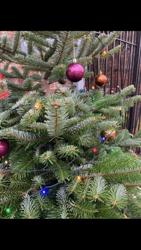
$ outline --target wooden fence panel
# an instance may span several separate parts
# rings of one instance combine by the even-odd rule
[[[119,88],[123,89],[125,87],[131,84],[134,84],[136,88],[136,94],[141,94],[141,60],[140,62],[141,54],[141,31],[122,31],[119,37],[109,46],[104,49],[109,50],[113,48],[118,45],[122,45],[122,48],[120,52],[109,57],[105,59],[99,57],[94,59],[92,69],[93,67],[94,75],[98,74],[101,69],[104,74],[106,74],[109,80],[109,84],[105,86],[104,90],[104,94],[115,92],[119,91]],[[130,110],[126,116],[126,122],[125,126],[133,133],[139,129],[141,129],[141,104],[137,104],[134,108],[130,109]],[[105,32],[106,31],[98,31],[97,34],[98,36],[102,32],[109,33],[109,31]],[[92,89],[92,84],[87,84],[88,89]]]

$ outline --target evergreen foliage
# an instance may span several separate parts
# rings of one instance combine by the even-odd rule
[[[59,218],[63,219],[96,218],[125,218],[140,217],[140,195],[141,177],[141,158],[132,151],[135,147],[141,148],[140,132],[132,136],[127,129],[123,129],[124,113],[141,100],[141,96],[136,96],[134,86],[130,85],[115,94],[103,96],[103,92],[99,90],[93,90],[88,93],[79,93],[69,90],[64,92],[60,91],[46,97],[40,89],[40,79],[56,80],[64,78],[66,66],[73,58],[73,41],[78,39],[80,43],[76,50],[76,58],[86,66],[94,57],[98,57],[102,49],[113,42],[120,32],[112,32],[108,35],[102,33],[97,37],[96,32],[73,32],[63,31],[59,32],[43,31],[33,32],[21,31],[15,33],[14,42],[10,43],[6,38],[1,39],[0,44],[1,53],[0,58],[8,63],[0,71],[5,75],[7,87],[11,92],[10,98],[0,101],[1,108],[0,113],[0,140],[5,139],[9,141],[10,147],[8,154],[0,159],[0,218],[49,219]],[[108,130],[115,131],[117,135],[113,138],[101,141],[102,132]],[[20,63],[23,67],[23,72],[19,71],[16,67],[12,67],[11,73],[8,72],[9,62]],[[20,86],[15,84],[9,80],[16,77],[24,81]],[[27,42],[27,51],[23,52],[20,46],[21,39]],[[122,48],[118,46],[107,53],[107,57]],[[29,75],[30,70],[34,70],[37,74]],[[41,193],[43,188],[47,188],[47,193]],[[92,148],[96,148],[96,152],[92,152]]]

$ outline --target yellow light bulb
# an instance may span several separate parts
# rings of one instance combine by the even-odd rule
[[[40,110],[42,107],[42,103],[40,101],[36,101],[35,106],[34,104],[34,108],[37,110]]]
[[[101,52],[100,55],[100,56],[104,58],[105,57],[107,56],[107,51],[105,50]]]
[[[124,212],[124,218],[126,218],[127,220],[128,217]]]
[[[80,182],[81,180],[81,176],[77,176],[76,178],[77,182]]]

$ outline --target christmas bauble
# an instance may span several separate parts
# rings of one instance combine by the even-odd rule
[[[92,147],[94,148],[91,148],[91,152],[94,154],[98,153],[97,152],[97,148],[96,147]]]
[[[82,65],[78,63],[72,63],[70,64],[69,64],[66,71],[66,75],[69,80],[73,82],[77,82],[81,80],[83,78],[84,74],[84,69]]]
[[[3,100],[9,97],[10,94],[8,90],[3,90],[5,91],[0,91],[0,100]]]
[[[9,149],[9,144],[7,140],[3,139],[4,140],[0,140],[0,157],[4,156],[8,153]]]
[[[1,72],[0,75],[0,80],[4,79],[4,76]]]
[[[114,140],[116,137],[116,131],[114,130],[108,130],[106,131],[105,132],[105,136],[108,141],[110,140]]]
[[[108,79],[106,75],[104,75],[100,70],[100,73],[95,77],[95,81],[96,85],[101,87],[105,85],[107,82],[108,84]]]

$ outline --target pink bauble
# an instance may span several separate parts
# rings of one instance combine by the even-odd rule
[[[4,140],[0,140],[0,157],[4,156],[8,153],[9,149],[9,144],[7,140],[3,139]]]
[[[69,64],[66,71],[66,75],[69,80],[73,82],[77,82],[81,80],[83,78],[84,74],[84,69],[82,65],[77,63],[72,63],[70,64]]]

